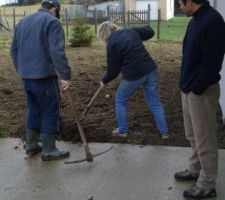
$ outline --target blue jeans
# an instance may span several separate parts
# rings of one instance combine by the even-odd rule
[[[137,80],[133,81],[122,80],[117,91],[116,98],[116,115],[118,127],[120,133],[127,133],[128,131],[128,121],[127,119],[128,101],[135,91],[141,86],[143,86],[144,90],[145,98],[150,111],[152,112],[154,119],[159,130],[161,134],[167,134],[168,132],[168,128],[165,115],[164,109],[161,103],[158,91],[158,73],[157,69]]]
[[[42,79],[22,79],[24,87],[25,92],[27,97],[27,107],[28,105],[26,120],[26,127],[29,129],[34,129],[38,131],[42,134],[57,134],[60,130],[60,97],[58,84],[57,77],[50,77]]]

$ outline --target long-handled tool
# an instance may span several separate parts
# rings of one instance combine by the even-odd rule
[[[86,153],[86,158],[84,159],[73,161],[69,161],[64,163],[67,164],[78,163],[86,161],[89,162],[93,162],[93,158],[99,155],[101,155],[107,152],[113,148],[114,147],[111,147],[108,149],[102,152],[92,155],[92,154],[89,148],[86,137],[84,133],[84,131],[80,123],[79,116],[78,112],[77,111],[76,103],[74,98],[72,98],[71,92],[68,90],[66,90],[66,93],[68,97],[69,101],[71,107],[72,115],[78,127],[79,133]]]
[[[80,119],[80,121],[83,121],[84,120],[86,116],[94,101],[96,97],[97,97],[101,90],[101,89],[100,85],[99,87],[89,102],[84,109]]]
[[[67,161],[63,163],[65,164],[72,164],[79,163],[87,161],[87,158],[82,159],[73,161]],[[92,155],[92,159],[93,158],[100,155],[104,154],[111,150],[113,147],[112,145],[110,148],[106,149],[106,150]]]
[[[86,136],[85,136],[83,128],[80,123],[79,117],[76,106],[75,101],[72,97],[71,92],[68,90],[66,90],[67,95],[69,100],[70,105],[72,110],[72,114],[75,121],[77,125],[81,139],[84,146],[84,147],[86,154],[86,161],[89,162],[93,162],[93,156],[90,151],[86,138]]]

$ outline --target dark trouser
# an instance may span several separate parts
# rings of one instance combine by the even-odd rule
[[[198,186],[204,189],[211,189],[215,187],[217,175],[218,167],[218,149],[216,133],[217,132],[216,119],[216,112],[218,104],[220,93],[220,89],[219,84],[214,84],[209,87],[202,95],[196,95],[191,92],[187,94],[182,93],[182,103],[185,129],[186,137],[189,141],[191,145],[193,151],[191,156],[189,160],[190,164],[190,171],[200,173],[197,183]]]
[[[38,131],[42,134],[50,134],[54,133],[55,134],[60,131],[60,97],[59,88],[56,75],[48,78],[40,79],[22,79],[24,85],[24,89],[27,97],[27,104],[28,108],[27,112],[26,127],[29,129],[34,129]]]

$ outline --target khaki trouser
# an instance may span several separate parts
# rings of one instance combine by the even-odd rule
[[[218,170],[218,147],[216,133],[217,129],[216,120],[216,114],[220,93],[220,88],[219,83],[212,85],[201,95],[196,95],[191,92],[187,94],[181,92],[183,112],[184,122],[185,131],[186,137],[189,141],[193,151],[191,156],[189,160],[190,164],[190,171],[200,173],[197,183],[198,186],[204,189],[211,189],[215,187]]]

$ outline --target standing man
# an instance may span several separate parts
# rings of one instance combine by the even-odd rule
[[[221,15],[213,8],[212,8],[207,0],[179,0],[180,6],[184,13],[188,16],[192,16],[187,29],[183,44],[183,55],[181,71],[180,85],[182,100],[184,123],[186,137],[189,141],[192,148],[192,154],[189,160],[190,165],[189,169],[175,174],[175,180],[185,181],[196,180],[196,184],[193,188],[184,191],[183,196],[189,199],[200,199],[216,196],[216,190],[215,188],[218,170],[218,149],[216,133],[216,112],[220,95],[220,88],[219,83],[220,77],[219,73],[221,69],[225,50],[225,24]]]
[[[42,0],[41,4],[42,8],[35,13],[20,20],[15,29],[11,50],[12,59],[17,72],[23,83],[27,99],[27,107],[28,105],[26,123],[26,154],[32,154],[37,153],[42,151],[42,160],[55,160],[69,157],[69,151],[59,151],[56,147],[55,143],[57,136],[60,131],[60,98],[59,87],[56,73],[60,78],[59,82],[62,90],[67,90],[70,84],[70,78],[71,74],[67,59],[65,55],[64,46],[65,40],[63,28],[59,20],[60,4],[59,0]],[[39,132],[41,135],[42,148],[38,143]]]

